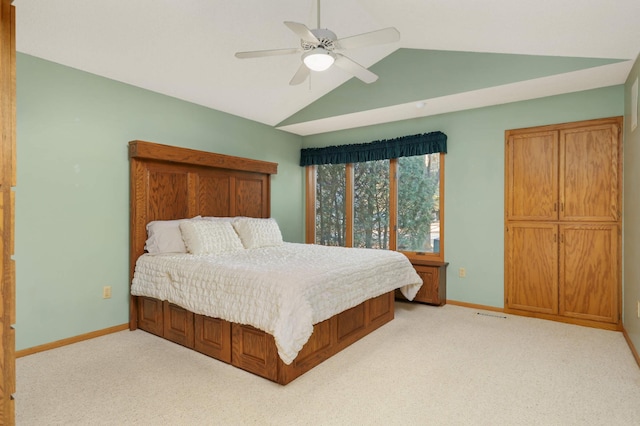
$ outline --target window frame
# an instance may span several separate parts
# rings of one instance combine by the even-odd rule
[[[429,261],[444,262],[445,244],[444,203],[445,198],[444,187],[444,181],[445,153],[439,152],[439,204],[440,244],[438,253],[407,251],[400,251],[412,261]],[[307,165],[305,169],[305,191],[306,195],[305,208],[305,223],[306,227],[305,238],[307,244],[315,244],[316,216],[316,199],[317,165]],[[389,249],[397,252],[398,194],[398,166],[399,162],[397,158],[389,159],[390,165],[389,174],[390,178],[389,187],[390,210],[389,214],[390,220],[390,236]],[[353,225],[354,213],[353,209],[354,195],[354,163],[347,163],[345,169],[346,190],[345,199],[346,237],[345,242],[346,247],[353,247]]]

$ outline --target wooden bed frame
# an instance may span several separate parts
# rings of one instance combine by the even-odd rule
[[[197,216],[231,216],[270,217],[270,176],[277,173],[277,164],[273,163],[204,152],[141,141],[131,141],[129,145],[130,169],[130,276],[132,280],[136,260],[144,253],[147,223],[154,220],[169,220]],[[284,385],[394,318],[394,291],[365,302],[314,326],[313,334],[292,363],[286,366],[279,357],[273,336],[252,327],[192,313],[178,306],[154,298],[130,296],[130,330],[141,329],[268,379]]]

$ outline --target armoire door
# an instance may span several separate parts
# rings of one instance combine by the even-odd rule
[[[506,220],[558,220],[558,131],[541,131],[519,134],[508,135],[506,154],[506,189],[507,193]]]
[[[618,221],[620,213],[619,198],[620,157],[619,150],[621,146],[618,142],[618,124],[601,124],[560,131],[560,203],[560,221],[586,221],[597,222],[606,221],[613,222]]]
[[[507,308],[547,314],[558,314],[558,225],[540,222],[513,222],[507,226],[506,251],[506,262],[505,269],[507,281],[505,300],[505,304]]]
[[[619,300],[618,287],[619,279],[618,228],[618,224],[573,224],[571,225],[560,225],[560,304],[559,313],[564,316],[583,319],[614,323],[619,322]]]

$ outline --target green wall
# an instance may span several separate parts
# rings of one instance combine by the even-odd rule
[[[298,166],[299,148],[361,142],[439,130],[449,135],[445,169],[445,258],[449,262],[448,299],[499,307],[503,306],[504,131],[508,129],[620,115],[624,113],[625,89],[623,85],[583,92],[305,137],[288,134],[264,125],[25,55],[17,54],[17,114],[18,180],[16,203],[17,318],[17,350],[23,349],[128,322],[128,223],[129,205],[127,141],[138,139],[275,162],[280,166],[272,181],[272,216],[279,221],[285,240],[299,242],[304,241],[304,171]],[[102,286],[113,286],[113,299],[102,300]],[[467,278],[459,278],[455,272],[459,267],[467,268]],[[632,213],[637,218],[640,201],[635,194],[637,207]],[[640,153],[628,161],[640,163]],[[637,325],[633,332],[639,348]]]
[[[504,131],[510,129],[623,115],[624,109],[624,87],[620,85],[601,89],[477,109],[305,137],[303,143],[304,148],[364,142],[433,131],[441,131],[448,135],[448,152],[445,158],[445,200],[444,218],[445,260],[449,262],[447,277],[447,299],[502,308],[504,304]],[[466,268],[466,278],[459,278],[456,272],[461,267]]]
[[[287,125],[350,113],[425,100],[550,76],[596,67],[621,61],[617,59],[589,58],[470,52],[414,49],[401,48],[372,65],[369,69],[380,77],[374,85],[363,84],[357,79],[350,79],[339,87],[294,114],[277,126]]]
[[[303,189],[298,162],[301,138],[264,125],[25,55],[17,54],[17,158],[16,233],[15,248],[17,292],[17,325],[16,350],[24,349],[128,322],[128,286],[129,186],[127,142],[136,139],[270,161],[279,163],[278,174],[272,178],[272,214],[281,226],[286,241],[303,242]],[[102,299],[102,286],[112,285],[112,299]]]
[[[625,113],[624,136],[624,184],[623,240],[624,247],[623,270],[623,310],[624,314],[623,318],[624,326],[636,350],[640,351],[640,318],[638,318],[638,303],[640,303],[640,256],[640,191],[638,190],[640,182],[640,125],[631,131],[632,97],[631,93],[632,85],[640,76],[640,56],[636,61],[629,75],[625,85]]]

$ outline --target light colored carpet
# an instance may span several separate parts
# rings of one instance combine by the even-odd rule
[[[396,302],[396,319],[284,387],[141,331],[126,331],[17,359],[17,425],[445,425],[640,425],[640,371],[621,333],[481,311],[450,305],[441,308]]]

